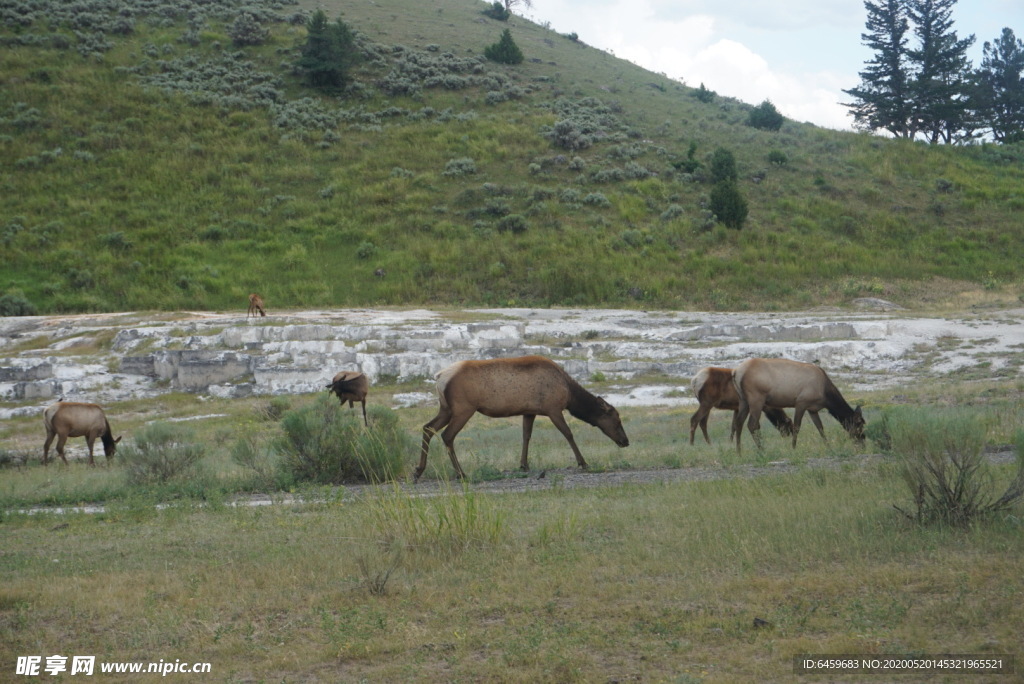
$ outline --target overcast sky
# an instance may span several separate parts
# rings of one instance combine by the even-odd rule
[[[866,16],[863,0],[533,0],[533,10],[520,11],[537,23],[548,23],[557,33],[575,33],[585,43],[697,88],[702,83],[711,90],[755,105],[769,98],[786,117],[837,129],[850,129],[852,125],[847,108],[838,103],[850,101],[842,91],[860,84],[859,72],[872,53],[862,45]],[[954,9],[954,29],[961,39],[973,33],[977,39],[969,54],[974,66],[980,66],[983,42],[995,42],[1004,27],[1011,28],[1018,39],[1024,39],[1024,0],[961,0]]]

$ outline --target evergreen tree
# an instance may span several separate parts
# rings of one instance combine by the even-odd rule
[[[866,130],[885,129],[897,137],[910,138],[913,134],[910,124],[911,112],[906,46],[909,24],[903,0],[881,0],[877,3],[870,0],[864,0],[868,16],[866,22],[867,33],[862,34],[862,39],[866,45],[874,50],[874,58],[865,64],[866,68],[859,74],[862,80],[860,86],[842,91],[856,98],[855,102],[845,105],[852,110],[856,127]]]
[[[907,56],[914,73],[910,88],[913,110],[911,125],[913,134],[923,133],[932,144],[942,141],[950,144],[966,126],[966,105],[970,68],[965,52],[975,41],[974,34],[960,41],[952,27],[951,12],[957,0],[908,0],[908,13],[915,26],[915,33],[919,41],[916,49],[908,50]]]
[[[741,229],[748,215],[748,206],[746,201],[742,196],[734,180],[725,180],[715,184],[711,191],[710,198],[710,208],[720,222],[730,228]]]
[[[780,130],[784,122],[784,118],[774,105],[770,100],[765,100],[751,111],[748,116],[747,125],[756,128],[764,130],[775,131]]]
[[[1003,28],[1001,37],[993,43],[985,42],[983,46],[983,59],[980,67],[974,74],[975,85],[973,110],[997,142],[1011,142],[1024,141],[1024,42],[1016,38],[1011,28]]]
[[[738,177],[735,157],[731,151],[723,147],[719,147],[713,152],[710,163],[711,182],[717,184],[723,181],[735,181]]]
[[[484,53],[485,57],[495,62],[514,65],[522,63],[524,59],[524,55],[513,39],[509,29],[505,29],[502,34],[498,43],[489,46],[485,48]]]
[[[350,68],[358,61],[358,54],[352,34],[348,27],[339,19],[332,24],[328,22],[326,15],[322,10],[317,10],[307,22],[307,40],[301,48],[298,65],[310,86],[329,91],[340,91],[348,82]]]

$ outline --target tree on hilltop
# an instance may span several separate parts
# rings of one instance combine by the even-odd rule
[[[978,118],[990,132],[997,142],[1015,142],[1024,140],[1024,42],[1016,38],[1011,28],[1003,28],[1000,38],[993,43],[985,42],[983,46],[983,59],[980,67],[974,74],[973,110]]]

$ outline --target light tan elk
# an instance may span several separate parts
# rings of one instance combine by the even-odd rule
[[[456,436],[476,412],[491,417],[522,416],[522,447],[520,464],[521,470],[528,470],[528,448],[536,415],[547,416],[568,442],[580,468],[586,469],[587,465],[562,414],[566,410],[575,417],[598,428],[620,447],[628,446],[629,442],[616,409],[578,384],[563,368],[546,358],[538,356],[457,362],[435,375],[440,407],[437,415],[424,426],[420,460],[414,476],[417,481],[425,470],[432,436],[443,428],[442,438],[453,466],[459,478],[465,477],[453,446]]]
[[[737,450],[740,451],[743,422],[748,421],[748,428],[755,442],[759,443],[759,416],[765,408],[794,408],[792,446],[795,447],[803,415],[807,411],[820,435],[825,438],[824,431],[818,413],[822,408],[828,410],[854,440],[863,444],[865,423],[860,406],[852,409],[823,369],[813,364],[783,359],[768,359],[754,358],[742,362],[733,372],[733,381],[740,398],[739,407],[734,420]]]
[[[369,387],[368,378],[363,373],[355,371],[343,371],[336,374],[330,384],[326,385],[328,391],[334,393],[342,404],[348,401],[350,408],[354,408],[354,401],[360,401],[365,425],[368,426],[366,411],[366,399]]]
[[[700,428],[706,443],[710,444],[707,429],[708,418],[712,409],[731,410],[734,418],[739,404],[739,396],[732,382],[732,369],[717,367],[706,367],[696,373],[691,383],[691,389],[699,403],[698,409],[690,419],[690,444],[694,445],[695,431]],[[780,409],[766,408],[764,414],[782,435],[792,435],[792,423],[784,411]],[[735,427],[731,424],[729,439],[733,440]]]
[[[94,465],[94,444],[97,437],[101,440],[108,463],[114,455],[121,437],[114,438],[109,424],[101,407],[95,404],[72,402],[57,402],[46,408],[43,415],[46,432],[46,438],[44,446],[43,464],[47,465],[49,461],[49,450],[54,437],[57,437],[56,452],[67,466],[64,447],[68,437],[85,437],[88,448],[90,465]]]
[[[259,294],[253,293],[248,296],[249,304],[247,314],[247,318],[251,316],[255,317],[257,312],[258,312],[260,316],[265,317],[266,315],[263,299]]]

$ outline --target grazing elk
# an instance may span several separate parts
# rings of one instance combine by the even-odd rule
[[[49,465],[49,450],[54,437],[57,437],[56,451],[67,466],[64,447],[68,437],[85,437],[88,447],[90,465],[94,465],[94,443],[97,438],[101,438],[107,462],[113,457],[121,437],[113,438],[110,426],[101,407],[95,404],[63,401],[52,404],[46,408],[43,415],[46,432],[46,438],[44,446],[43,465]]]
[[[255,317],[257,312],[264,318],[266,314],[262,297],[259,294],[253,293],[248,296],[249,304],[247,314],[247,318],[251,316]]]
[[[578,384],[563,368],[546,358],[538,356],[457,362],[435,375],[440,407],[437,415],[424,426],[420,460],[414,476],[417,481],[425,470],[432,436],[443,428],[442,438],[453,466],[459,478],[465,477],[453,447],[455,438],[476,411],[490,417],[522,416],[522,447],[520,464],[521,470],[528,470],[528,449],[535,418],[539,415],[547,416],[568,442],[580,467],[586,469],[587,465],[562,414],[565,409],[574,417],[597,427],[620,447],[628,446],[629,442],[616,409]]]
[[[348,400],[350,408],[354,408],[354,401],[361,402],[364,421],[364,426],[368,426],[366,411],[366,399],[369,387],[368,378],[363,373],[355,371],[341,371],[335,375],[330,384],[326,385],[328,391],[335,393],[342,405]]]
[[[708,418],[712,409],[732,410],[734,420],[739,403],[739,397],[732,381],[733,369],[716,367],[705,367],[696,373],[691,383],[692,392],[699,401],[699,407],[690,420],[690,445],[694,444],[695,432],[699,426],[706,442],[710,444],[707,429]],[[782,435],[792,435],[793,423],[782,409],[765,408],[764,414]],[[731,422],[730,441],[734,436],[735,427]]]
[[[813,364],[783,359],[770,359],[754,358],[742,362],[733,372],[733,382],[740,398],[738,411],[735,416],[733,428],[736,434],[737,452],[740,448],[743,422],[749,419],[748,428],[755,442],[759,444],[759,416],[765,408],[794,407],[792,446],[795,447],[803,415],[807,411],[820,435],[825,439],[824,430],[817,412],[824,408],[840,422],[849,435],[859,443],[863,443],[865,421],[859,406],[855,409],[848,404],[823,369]]]

